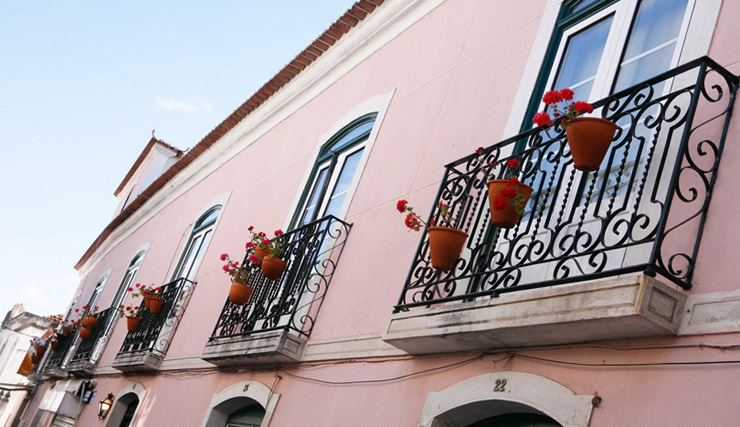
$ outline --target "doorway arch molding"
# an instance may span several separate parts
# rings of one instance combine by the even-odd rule
[[[201,427],[213,427],[225,425],[226,420],[230,414],[220,410],[226,406],[229,406],[229,402],[243,402],[248,399],[262,406],[265,410],[265,414],[261,426],[268,426],[272,415],[277,404],[280,394],[273,393],[269,387],[257,381],[243,381],[231,385],[220,392],[214,395],[206,412],[206,416]]]
[[[593,407],[592,400],[594,395],[579,395],[563,385],[545,377],[530,373],[514,371],[505,371],[480,375],[460,382],[437,392],[433,391],[428,393],[418,427],[435,427],[449,425],[440,416],[458,407],[479,402],[494,401],[511,402],[526,405],[552,418],[566,427],[588,427]]]

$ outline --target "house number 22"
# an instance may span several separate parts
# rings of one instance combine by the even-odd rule
[[[495,385],[493,389],[494,392],[506,392],[505,387],[507,383],[507,379],[498,379],[495,381]]]

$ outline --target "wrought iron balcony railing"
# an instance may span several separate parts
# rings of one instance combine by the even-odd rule
[[[162,357],[166,352],[170,341],[170,334],[176,326],[184,307],[183,300],[189,294],[195,283],[183,277],[162,286],[161,295],[164,301],[158,314],[153,313],[143,305],[139,308],[138,315],[142,318],[136,331],[128,332],[117,356],[140,352],[150,351]]]
[[[54,369],[60,368],[67,354],[75,340],[76,333],[71,333],[67,336],[58,335],[59,344],[56,350],[52,350],[47,358],[43,369],[44,373],[47,373]]]
[[[453,212],[453,227],[464,230],[470,235],[461,256],[449,272],[436,271],[430,264],[427,233],[422,238],[395,311],[450,301],[466,301],[502,293],[641,272],[653,276],[658,275],[689,290],[708,207],[715,181],[738,85],[738,78],[705,56],[594,103],[596,113],[618,124],[619,128],[600,170],[587,173],[574,170],[565,134],[560,126],[548,129],[536,128],[500,142],[485,149],[486,162],[505,163],[513,157],[522,163],[519,180],[535,188],[521,220],[513,229],[501,229],[491,226],[485,177],[473,154],[448,164],[434,206],[440,201],[449,204]],[[439,209],[435,208],[429,216],[439,221]],[[497,172],[501,178],[505,169],[499,166]]]
[[[227,299],[209,341],[244,336],[255,333],[282,329],[294,331],[298,334],[309,337],[324,296],[329,285],[352,225],[332,216],[327,216],[286,233],[279,238],[283,251],[283,258],[287,263],[287,268],[279,280],[271,280],[261,275],[259,266],[254,266],[247,260],[249,253],[245,257],[243,265],[251,265],[248,284],[254,291],[249,301],[243,306],[235,305]]]
[[[70,368],[75,364],[83,362],[98,362],[92,358],[95,349],[99,343],[100,339],[105,337],[108,323],[112,320],[113,316],[117,315],[117,308],[111,307],[93,315],[98,319],[98,324],[92,331],[90,336],[86,339],[79,339],[79,344],[69,362]]]

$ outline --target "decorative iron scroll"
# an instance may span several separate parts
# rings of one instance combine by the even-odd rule
[[[93,329],[90,337],[86,339],[80,339],[76,350],[69,363],[73,363],[81,361],[90,361],[92,353],[100,338],[104,337],[107,324],[118,312],[117,308],[111,307],[93,315],[98,319],[98,325]]]
[[[227,298],[210,340],[247,335],[253,333],[280,329],[291,330],[309,337],[317,315],[351,228],[351,225],[333,216],[327,216],[321,219],[302,226],[286,233],[279,238],[284,251],[282,257],[287,263],[287,268],[279,280],[270,280],[262,275],[258,266],[250,265],[249,285],[254,291],[249,301],[243,306],[234,305]],[[248,265],[248,253],[242,265]]]
[[[195,284],[189,280],[181,278],[161,286],[161,297],[164,301],[159,312],[154,314],[142,304],[136,314],[142,318],[136,331],[128,331],[118,355],[142,351],[153,351],[163,355],[166,351],[171,333],[161,334],[164,329],[172,332],[181,316],[185,302],[189,296],[191,289]]]
[[[470,235],[460,258],[449,272],[436,271],[430,264],[428,238],[424,232],[395,311],[444,302],[496,295],[501,293],[640,272],[664,277],[685,289],[689,289],[703,227],[723,148],[738,85],[738,78],[705,56],[592,104],[598,114],[618,124],[619,128],[599,171],[584,173],[574,169],[565,134],[559,124],[549,129],[536,128],[500,142],[485,149],[486,162],[504,163],[514,157],[521,162],[520,180],[535,188],[517,227],[508,230],[495,228],[490,224],[486,180],[473,154],[447,165],[434,205],[443,200],[452,208],[454,225]],[[438,220],[439,210],[435,207],[429,216]]]

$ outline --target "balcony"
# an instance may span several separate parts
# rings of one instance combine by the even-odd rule
[[[141,372],[156,371],[159,367],[163,358],[166,353],[179,321],[196,284],[189,280],[182,278],[166,284],[162,286],[162,297],[164,301],[160,310],[156,315],[142,305],[139,310],[138,315],[142,318],[136,331],[128,332],[112,366],[120,371],[129,372]]]
[[[491,226],[485,178],[473,154],[447,165],[434,206],[441,200],[453,209],[453,226],[470,234],[462,254],[449,272],[437,271],[430,266],[428,237],[424,234],[383,340],[411,353],[430,353],[567,343],[676,334],[686,296],[669,285],[690,289],[701,237],[724,145],[739,79],[705,56],[593,104],[597,113],[620,126],[599,171],[585,172],[574,170],[564,131],[558,126],[546,130],[535,128],[486,148],[486,162],[504,163],[514,157],[523,165],[518,178],[535,189],[519,224],[509,230]],[[438,209],[429,216],[438,220]]]
[[[286,233],[280,238],[284,253],[283,259],[287,261],[287,268],[279,280],[271,280],[263,276],[257,266],[252,266],[248,285],[255,290],[249,301],[243,306],[235,305],[227,299],[202,356],[204,360],[219,366],[233,366],[266,363],[282,363],[300,360],[306,341],[310,335],[352,225],[332,216],[328,216]],[[246,256],[244,262],[248,263]]]
[[[98,325],[93,329],[90,337],[86,339],[81,339],[75,335],[75,340],[78,344],[67,364],[66,370],[76,376],[87,377],[92,375],[107,340],[109,325],[117,314],[117,309],[111,307],[94,315],[98,320]]]
[[[67,372],[63,369],[63,364],[67,356],[69,351],[73,346],[76,336],[75,332],[72,332],[67,336],[58,335],[59,340],[59,344],[56,350],[51,350],[47,357],[42,371],[44,375],[53,378],[64,378],[68,376]]]

